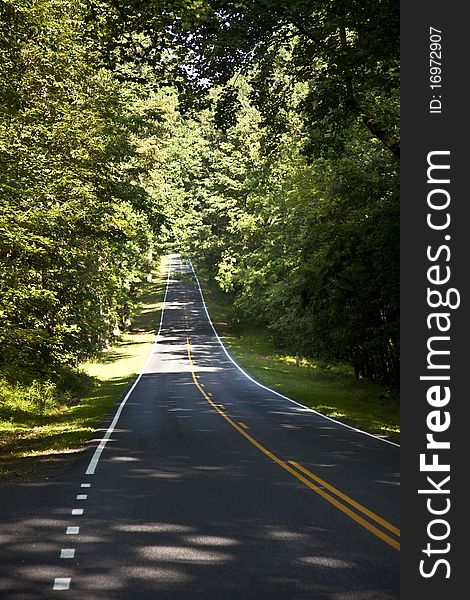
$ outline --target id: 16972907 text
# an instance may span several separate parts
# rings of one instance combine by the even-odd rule
[[[440,94],[442,77],[442,42],[442,31],[433,27],[429,27],[429,85],[432,92],[432,97],[429,104],[429,112],[432,114],[441,114],[442,110],[442,95]]]

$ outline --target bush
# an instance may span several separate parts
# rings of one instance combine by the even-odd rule
[[[57,404],[58,400],[56,385],[50,381],[45,381],[33,380],[30,385],[13,384],[9,382],[4,378],[0,378],[0,407],[5,415],[16,411],[20,411],[42,416],[52,409]]]
[[[85,373],[68,367],[63,367],[45,375],[41,375],[26,370],[13,372],[13,370],[5,369],[0,373],[0,418],[10,420],[16,412],[26,413],[32,416],[45,416],[59,406],[65,404],[71,397],[84,395],[93,385],[93,379]]]
[[[61,368],[58,372],[56,372],[52,378],[56,383],[58,393],[63,397],[78,396],[82,396],[93,387],[93,378],[86,374],[85,372],[65,366]]]

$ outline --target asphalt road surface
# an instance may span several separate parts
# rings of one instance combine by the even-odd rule
[[[12,486],[0,490],[0,599],[25,599],[228,600],[270,599],[386,600],[399,598],[399,447],[329,420],[254,383],[231,361],[218,340],[206,312],[197,281],[189,263],[172,254],[164,311],[159,333],[141,377],[96,435],[96,441],[68,473],[53,481]]]

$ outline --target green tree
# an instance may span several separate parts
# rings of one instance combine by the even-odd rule
[[[27,0],[2,3],[0,16],[4,35],[1,42],[0,189],[0,364],[32,365],[41,371],[59,363],[76,361],[100,348],[126,320],[135,290],[149,266],[148,259],[152,244],[151,225],[154,216],[146,201],[146,195],[138,180],[140,169],[133,136],[142,135],[157,125],[159,115],[147,113],[139,107],[139,89],[118,83],[110,72],[97,66],[85,19],[85,3],[65,0]]]
[[[44,370],[48,365],[74,362],[98,350],[118,328],[126,327],[153,249],[174,248],[190,254],[232,298],[240,318],[269,329],[279,345],[291,351],[351,360],[359,377],[396,382],[398,370],[398,6],[390,0],[293,1],[139,0],[11,0],[0,2],[0,19],[5,33],[0,42],[0,237],[0,365],[31,363]]]
[[[122,65],[139,64],[142,77],[142,64],[151,65],[163,80],[167,78],[183,92],[183,108],[193,110],[199,99],[214,85],[227,85],[221,106],[221,115],[232,119],[237,95],[231,89],[232,78],[238,73],[251,74],[254,98],[266,122],[279,127],[283,124],[283,101],[290,94],[289,81],[305,82],[310,90],[300,107],[310,136],[305,150],[312,156],[336,154],[343,149],[345,133],[352,122],[356,122],[395,156],[399,155],[398,115],[399,74],[399,4],[394,0],[333,0],[296,0],[286,3],[279,0],[249,0],[241,1],[197,0],[176,2],[124,0],[120,2],[93,3],[93,15],[101,36],[106,40],[101,53],[103,61],[127,77]],[[280,66],[290,74],[288,78],[279,77]]]
[[[168,136],[166,160],[171,156],[168,172],[178,176],[166,180],[176,201],[172,228],[175,247],[190,253],[198,264],[206,268],[220,287],[232,295],[241,320],[269,328],[281,347],[293,352],[352,361],[358,376],[393,383],[398,377],[398,179],[394,157],[384,148],[373,142],[365,131],[357,125],[351,126],[342,156],[308,161],[303,152],[305,137],[300,116],[289,105],[289,130],[279,135],[274,148],[270,144],[260,111],[250,103],[251,86],[240,76],[237,82],[240,108],[235,125],[220,130],[217,111],[217,90],[214,94],[213,108],[200,112],[197,118],[178,117],[172,136]],[[305,91],[300,84],[296,92],[300,98]]]

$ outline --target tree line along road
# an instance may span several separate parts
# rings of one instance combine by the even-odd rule
[[[258,384],[234,364],[218,338],[206,310],[200,287],[190,262],[172,254],[159,333],[139,379],[110,415],[88,450],[66,474],[53,481],[9,486],[0,491],[1,521],[0,591],[2,599],[62,598],[88,600],[103,599],[214,600],[259,599],[391,600],[399,598],[399,447],[331,420]]]

